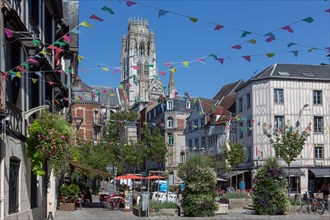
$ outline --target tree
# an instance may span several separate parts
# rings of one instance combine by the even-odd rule
[[[310,123],[301,133],[299,127],[294,127],[288,122],[283,129],[275,128],[277,129],[272,130],[272,126],[267,126],[264,122],[263,127],[263,131],[265,135],[266,135],[275,151],[275,154],[281,157],[285,161],[288,166],[289,174],[290,172],[290,165],[301,152],[305,144],[305,142],[310,135],[311,127]],[[289,179],[289,191],[290,189],[290,177]]]
[[[228,143],[229,149],[226,146],[225,149],[225,157],[227,161],[229,166],[236,169],[236,173],[239,165],[245,161],[246,157],[246,153],[242,144],[230,142]],[[232,183],[232,177],[230,177],[230,187]],[[237,174],[236,176],[236,189],[237,187]]]
[[[183,192],[183,198],[182,205],[183,211],[185,216],[192,217],[199,217],[214,216],[214,213],[217,208],[215,200],[216,195],[215,191],[216,185],[216,174],[213,168],[211,168],[213,163],[209,157],[199,154],[192,154],[187,160],[187,161],[179,166],[178,175],[184,179],[185,184],[185,188]]]

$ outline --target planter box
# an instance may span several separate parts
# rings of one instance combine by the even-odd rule
[[[226,198],[220,198],[220,203],[224,203],[228,204],[230,210],[231,209],[241,209],[246,206],[254,204],[252,198],[234,198],[230,199]]]
[[[74,211],[76,209],[75,204],[76,203],[62,203],[61,201],[59,208],[59,210],[64,211]]]
[[[156,217],[165,216],[178,216],[179,211],[178,210],[177,208],[173,209],[149,209],[149,217],[153,217],[158,216]],[[133,213],[135,216],[142,217],[147,217],[147,212],[142,210],[138,208],[133,208]]]
[[[228,209],[229,205],[225,203],[217,203],[218,207],[218,208],[215,212],[216,216],[218,214],[228,214]]]

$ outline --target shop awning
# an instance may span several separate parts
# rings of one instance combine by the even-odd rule
[[[290,170],[287,168],[283,168],[283,169],[285,172],[285,176],[305,176],[304,172],[302,170],[298,168],[290,168]]]
[[[88,167],[78,163],[70,161],[69,163],[73,166],[78,169],[84,170],[90,173],[93,173],[98,174],[102,176],[111,177],[113,176],[113,174],[99,170],[91,168]]]
[[[310,170],[315,176],[316,177],[330,177],[330,168],[311,168]]]
[[[237,176],[246,172],[248,172],[251,170],[239,170],[235,171],[232,171],[228,174],[226,174],[222,175],[222,178],[229,178],[237,175]]]

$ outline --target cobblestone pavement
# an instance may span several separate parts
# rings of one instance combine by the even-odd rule
[[[328,211],[322,215],[314,214],[293,214],[277,216],[264,216],[254,215],[253,211],[241,209],[229,210],[228,214],[217,215],[213,217],[198,218],[184,217],[178,217],[180,216],[172,217],[138,217],[132,214],[132,211],[125,211],[117,210],[113,211],[104,209],[98,206],[96,207],[86,207],[72,211],[62,211],[58,210],[55,214],[55,220],[98,220],[113,219],[126,220],[141,219],[139,220],[148,219],[171,219],[175,220],[194,219],[204,219],[202,220],[215,219],[231,220],[240,219],[249,219],[253,220],[256,219],[275,220],[279,219],[283,220],[288,219],[292,220],[315,219],[323,219],[330,220],[330,215]]]

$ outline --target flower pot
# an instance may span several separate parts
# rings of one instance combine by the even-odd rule
[[[75,208],[75,203],[62,203],[61,201],[60,205],[59,210],[64,211],[73,211],[77,208]]]

